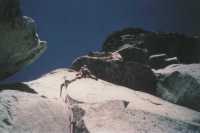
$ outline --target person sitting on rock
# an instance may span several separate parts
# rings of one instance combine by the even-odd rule
[[[92,75],[91,71],[88,69],[87,65],[83,65],[80,69],[78,73],[76,75],[78,78],[91,78],[97,80],[97,78],[96,77]],[[78,77],[78,76],[79,76],[80,77]]]
[[[64,77],[64,82],[61,84],[60,89],[60,97],[62,96],[62,92],[63,86],[64,88],[65,86],[66,90],[71,82],[69,79],[68,81],[66,77]]]

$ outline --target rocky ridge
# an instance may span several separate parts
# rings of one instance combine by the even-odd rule
[[[82,56],[82,57],[77,58],[73,63],[71,68],[78,71],[83,65],[87,65],[91,72],[96,76],[101,79],[120,85],[128,87],[133,89],[142,91],[147,92],[153,94],[155,94],[156,82],[156,78],[150,67],[147,66],[136,62],[130,62],[115,60],[106,60],[105,58],[101,57]]]
[[[58,69],[48,73],[32,81],[21,83],[0,85],[0,132],[5,133],[77,133],[160,133],[200,133],[200,108],[199,103],[200,97],[199,70],[200,64],[198,64],[200,60],[199,52],[199,38],[176,33],[160,33],[147,31],[135,28],[128,28],[111,34],[106,40],[101,51],[97,52],[91,52],[84,56],[78,57],[72,64],[71,69]],[[26,65],[31,63],[43,53],[46,47],[44,42],[40,41],[36,32],[35,22],[31,18],[22,16],[19,0],[0,0],[0,33],[1,37],[0,42],[0,80],[12,75]],[[83,65],[87,65],[92,74],[99,79],[87,78],[77,78],[78,71]],[[63,91],[60,96],[61,85],[65,80],[69,80],[70,84]]]
[[[115,51],[120,49],[126,45],[132,46],[143,50],[147,52],[149,56],[164,53],[171,58],[172,57],[176,57],[181,61],[179,62],[189,64],[194,63],[199,63],[200,61],[200,55],[198,51],[200,49],[199,42],[199,37],[195,36],[187,36],[183,34],[178,33],[174,33],[154,32],[146,31],[142,29],[136,28],[127,28],[113,33],[106,39],[103,45],[102,51],[107,51],[107,52],[111,51]]]

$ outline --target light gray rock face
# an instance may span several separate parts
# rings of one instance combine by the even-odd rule
[[[68,88],[64,89],[62,96],[65,100],[65,96],[67,95],[67,101],[70,105],[73,113],[74,127],[75,127],[74,132],[77,133],[143,133],[200,133],[200,113],[196,111],[170,103],[159,98],[146,93],[135,91],[125,87],[116,85],[102,80],[87,79],[79,79],[75,80],[77,72],[71,70],[65,69],[59,69],[45,75],[40,78],[33,81],[27,82],[25,84],[34,90],[40,95],[44,95],[48,98],[58,98],[59,96],[60,85],[64,82],[63,77],[65,76],[67,80],[73,81],[69,84]]]
[[[120,101],[114,100],[116,101],[108,101],[103,103],[93,104],[89,106],[87,104],[85,105],[82,104],[82,109],[85,113],[83,118],[84,124],[85,124],[87,128],[86,132],[97,133],[196,133],[200,132],[200,127],[196,125],[190,124],[186,122],[180,121],[159,115],[149,112],[144,111],[146,110],[139,110],[133,106],[129,105],[127,105],[125,101]],[[82,133],[80,132],[75,132],[78,133]]]
[[[61,101],[53,99],[46,99],[41,97],[36,94],[27,93],[14,90],[5,90],[0,92],[0,132],[3,133],[70,133],[69,129],[70,125],[69,120],[70,116],[69,115],[69,110],[68,110],[66,105]]]
[[[159,96],[166,100],[170,101],[174,103],[195,109],[199,111],[200,111],[200,71],[199,73],[200,68],[200,64],[192,64],[190,65],[172,65],[160,70],[156,71],[156,72],[159,76],[157,86],[157,91]]]
[[[28,17],[23,17],[21,16],[20,5],[19,0],[0,0],[0,37],[1,35],[0,42],[0,80],[4,79],[18,71],[25,66],[33,62],[45,51],[46,47],[46,42],[40,40],[37,33],[36,32],[36,25],[33,19],[32,19]]]

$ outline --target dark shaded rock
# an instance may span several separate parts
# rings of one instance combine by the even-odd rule
[[[139,48],[128,45],[125,45],[119,49],[118,52],[122,57],[124,62],[126,62],[131,61],[140,63],[145,64],[147,64],[148,60],[148,52],[146,50]]]
[[[198,38],[194,37],[190,37],[182,34],[174,33],[162,33],[145,31],[141,29],[132,28],[128,28],[111,34],[106,40],[103,45],[103,46],[102,50],[107,52],[119,50],[123,45],[127,45],[128,44],[138,48],[145,49],[147,49],[149,55],[154,55],[160,53],[165,53],[170,57],[177,57],[180,61],[182,63],[191,63],[200,62],[200,51],[199,53],[200,47],[200,43]]]
[[[73,117],[74,125],[73,129],[74,127],[73,131],[74,129],[73,133],[89,133],[89,132],[86,126],[85,125],[83,117],[84,117],[85,113],[85,111],[83,109],[76,105],[72,105],[71,110],[72,108]]]
[[[189,65],[172,65],[163,69],[161,69],[155,72],[159,75],[158,79],[157,88],[158,95],[164,99],[180,105],[181,105],[200,111],[200,64],[193,64]]]
[[[37,33],[36,32],[36,26],[34,20],[28,17],[25,17],[21,16],[20,4],[20,0],[0,0],[0,37],[1,35],[0,42],[0,80],[4,79],[12,75],[21,69],[25,66],[32,63],[33,62],[45,51],[46,47],[46,42],[40,40]]]
[[[95,76],[102,79],[116,84],[125,86],[133,89],[142,91],[147,92],[153,94],[155,93],[155,77],[153,73],[150,68],[144,65],[134,62],[126,62],[107,60],[100,58],[96,58],[88,56],[83,56],[78,58],[73,62],[72,67],[72,69],[79,70],[81,66],[85,65],[89,66],[88,67]]]
[[[94,52],[90,52],[89,51],[88,56],[95,57],[106,57],[111,55],[111,52],[102,52],[96,51]]]
[[[165,59],[165,61],[167,65],[166,66],[174,64],[180,64],[180,62],[177,57],[172,57],[174,58],[169,58]]]
[[[98,51],[94,52],[89,52],[88,56],[94,58],[103,60],[108,61],[115,61],[113,60],[118,61],[123,61],[124,59],[123,57],[122,59],[121,53],[120,55],[119,51],[111,52],[101,52]]]
[[[112,52],[117,50],[122,46],[126,44],[132,45],[136,47],[138,47],[138,45],[143,46],[140,44],[143,44],[143,40],[140,38],[143,38],[145,34],[149,33],[148,32],[143,30],[144,29],[134,28],[126,28],[126,29],[119,31],[113,32],[112,34],[108,36],[103,45],[102,50],[108,52],[112,51]]]
[[[156,54],[158,55],[153,55],[149,56],[148,64],[152,67],[152,68],[157,69],[163,68],[169,65],[175,64],[179,64],[180,63],[177,57],[169,58],[168,57],[166,54]]]
[[[21,15],[20,2],[20,0],[0,0],[0,21],[12,21],[17,18],[20,17],[21,17],[22,13]]]
[[[21,83],[15,83],[13,84],[1,84],[0,87],[0,92],[6,90],[15,90],[24,92],[33,93],[37,94],[37,92],[31,88],[29,88],[29,86],[25,84]]]
[[[158,69],[161,68],[166,67],[167,64],[166,63],[165,59],[166,59],[169,57],[165,54],[159,54],[155,55],[151,55],[149,58],[148,63],[152,68]]]

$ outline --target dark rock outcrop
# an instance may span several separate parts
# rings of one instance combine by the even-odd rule
[[[126,62],[120,61],[106,60],[105,58],[96,57],[84,56],[78,58],[74,61],[71,68],[78,71],[82,65],[87,65],[91,72],[96,76],[101,79],[120,85],[128,87],[133,89],[142,91],[147,92],[153,94],[155,94],[155,77],[153,73],[150,68],[142,64],[141,64],[134,62]]]
[[[12,75],[21,69],[25,66],[33,62],[45,51],[46,47],[46,42],[40,40],[37,33],[36,32],[36,26],[34,20],[28,17],[25,17],[21,16],[20,4],[20,0],[0,0],[0,37],[1,35],[0,42],[0,80],[4,79]]]
[[[148,62],[148,54],[147,50],[146,50],[139,48],[129,45],[124,45],[117,51],[122,57],[124,62],[128,62],[132,61],[133,62],[137,62],[143,64],[147,64]]]
[[[172,65],[160,70],[159,70],[155,72],[159,75],[158,77],[157,90],[158,96],[162,97],[163,99],[167,100],[176,104],[182,105],[196,110],[200,111],[200,64],[192,64],[190,65]]]
[[[114,32],[110,35],[108,36],[103,45],[102,50],[107,52],[111,51],[115,51],[117,50],[124,45],[130,45],[140,48],[145,48],[141,46],[144,46],[144,42],[143,42],[142,38],[144,38],[145,34],[149,34],[149,32],[142,30],[144,29],[134,28],[128,28],[121,31],[118,31]]]
[[[148,63],[151,67],[156,69],[161,68],[167,67],[166,66],[165,59],[169,57],[165,54],[158,54],[156,55],[151,55],[149,58]]]
[[[0,21],[12,21],[16,19],[16,18],[20,18],[22,14],[21,13],[20,4],[20,0],[0,0]]]
[[[200,42],[198,38],[194,37],[190,37],[182,34],[174,33],[165,33],[151,32],[140,29],[130,28],[128,28],[123,30],[115,32],[108,37],[104,43],[103,46],[102,50],[107,52],[119,50],[122,46],[127,45],[131,45],[138,48],[143,49],[148,51],[148,56],[155,55],[160,53],[164,53],[167,54],[169,58],[176,57],[180,60],[181,63],[191,63],[200,62],[200,51],[199,53],[200,47]]]
[[[151,55],[149,58],[148,63],[150,67],[156,69],[163,68],[170,65],[174,64],[178,64],[180,63],[177,57],[169,58],[168,57],[166,54],[158,54],[156,55]]]

